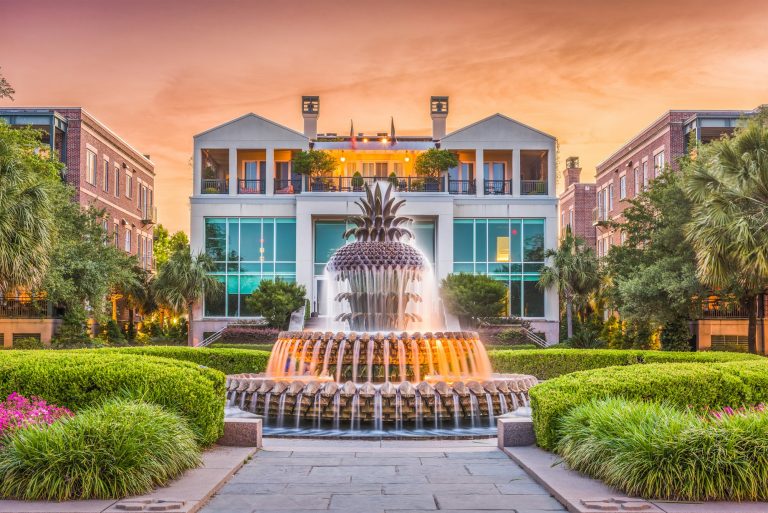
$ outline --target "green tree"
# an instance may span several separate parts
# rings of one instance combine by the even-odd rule
[[[190,244],[187,235],[182,231],[178,231],[171,235],[169,231],[161,224],[157,224],[154,230],[153,245],[153,251],[155,258],[156,265],[158,268],[163,265],[174,251],[181,249]]]
[[[599,264],[593,249],[587,246],[582,238],[573,236],[569,226],[557,250],[550,249],[545,252],[544,257],[551,260],[551,264],[544,267],[541,272],[539,282],[541,288],[557,287],[560,297],[565,304],[566,310],[567,335],[569,339],[573,337],[573,312],[574,304],[579,313],[583,312],[593,294],[599,290],[601,279]]]
[[[306,288],[302,285],[277,279],[273,280],[264,280],[259,283],[259,287],[252,292],[245,300],[249,307],[263,316],[271,327],[282,329],[287,329],[291,313],[305,304]]]
[[[334,156],[327,152],[322,150],[310,150],[297,152],[292,161],[292,168],[293,172],[311,177],[316,176],[320,176],[328,174],[334,171],[338,164],[337,160]]]
[[[175,312],[180,313],[186,312],[188,317],[188,345],[193,346],[192,334],[193,308],[195,303],[203,299],[206,292],[214,292],[222,288],[222,283],[210,274],[214,269],[213,261],[204,252],[193,256],[188,246],[172,253],[167,262],[159,269],[155,283],[155,289],[158,301],[164,304]]]
[[[12,100],[15,93],[14,89],[4,76],[0,72],[0,99],[4,98],[8,98]]]
[[[440,292],[447,311],[461,318],[472,318],[493,317],[501,315],[506,308],[507,288],[504,284],[485,275],[478,275],[466,273],[449,274],[441,283]]]
[[[414,165],[414,170],[417,175],[435,178],[449,169],[458,166],[459,163],[457,155],[451,151],[432,148],[418,155],[415,160]]]
[[[699,276],[708,285],[716,289],[737,290],[742,303],[748,314],[748,350],[756,353],[757,297],[768,289],[768,124],[754,119],[745,128],[736,131],[733,135],[697,148],[696,157],[685,164],[689,171],[685,183],[685,190],[693,204],[692,218],[686,227],[688,240],[695,249]]]
[[[143,268],[137,262],[130,271],[121,276],[120,280],[116,285],[116,293],[124,298],[128,311],[128,338],[132,341],[135,337],[136,332],[135,325],[135,314],[137,311],[144,316],[149,315],[157,306],[155,299],[154,288],[154,278],[151,272]]]
[[[60,182],[59,175],[62,166],[58,161],[44,157],[37,150],[40,146],[39,132],[31,129],[13,129],[0,120],[0,294],[11,293],[17,287],[32,289],[38,288],[50,264],[51,252],[56,226],[56,198],[67,194],[68,189]]]
[[[89,310],[96,321],[105,321],[107,298],[118,285],[132,278],[134,269],[137,265],[136,258],[115,247],[103,227],[104,212],[93,208],[83,209],[67,196],[57,198],[55,239],[51,249],[51,263],[42,282],[42,288],[53,302],[62,304],[69,310],[76,312]]]
[[[606,269],[609,279],[606,295],[610,306],[618,311],[622,320],[630,323],[625,340],[635,348],[650,344],[648,334],[666,329],[677,329],[681,322],[686,323],[697,314],[697,299],[706,291],[696,276],[695,253],[690,243],[686,242],[685,227],[691,216],[691,204],[682,188],[683,174],[667,170],[651,182],[648,189],[629,202],[629,207],[624,210],[624,222],[610,223],[610,227],[623,233],[625,240],[622,245],[613,246],[606,259]]]

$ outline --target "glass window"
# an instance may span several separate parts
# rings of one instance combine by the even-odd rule
[[[105,192],[109,192],[110,172],[109,164],[109,160],[105,159],[103,163],[103,189]]]
[[[132,236],[130,229],[125,231],[124,250],[127,252],[131,252],[131,248]]]
[[[640,193],[641,187],[641,177],[639,169],[639,167],[635,166],[633,171],[634,173],[634,195],[638,195]]]
[[[654,156],[654,167],[655,177],[659,176],[663,170],[665,165],[665,154],[663,150]]]
[[[435,261],[435,222],[431,220],[424,220],[422,221],[415,221],[411,227],[415,237],[414,245],[423,252],[425,256],[433,265]]]
[[[264,219],[264,222],[262,226],[262,235],[259,248],[259,260],[263,262],[270,262],[274,261],[274,236],[275,232],[274,221],[273,219]]]
[[[97,163],[97,156],[95,152],[87,148],[86,153],[86,182],[92,185],[96,185]]]
[[[647,187],[648,183],[650,179],[648,171],[648,161],[643,161],[642,164],[643,190],[644,188],[644,191]]]
[[[119,197],[120,193],[120,171],[118,166],[116,165],[115,169],[114,170],[114,193],[115,197]]]
[[[485,262],[488,260],[487,243],[487,220],[475,220],[475,255],[474,260],[478,266],[480,262]],[[487,272],[487,268],[482,265],[482,269],[478,269],[478,272]]]
[[[315,224],[315,237],[314,260],[315,264],[326,264],[333,253],[345,243],[343,236],[346,226],[344,221],[317,221]]]
[[[206,252],[214,261],[224,261],[226,258],[226,219],[208,218],[205,221],[205,242]]]
[[[132,198],[132,188],[133,190],[132,184],[133,180],[132,179],[132,175],[128,172],[126,175],[126,185],[125,196],[128,198]]]
[[[240,221],[240,254],[241,260],[250,262],[259,261],[260,252],[259,252],[261,237],[261,227],[262,229],[261,219],[255,218],[242,218]]]
[[[488,239],[489,261],[498,262],[511,262],[510,245],[509,221],[506,219],[492,219],[488,221]]]
[[[512,276],[508,286],[508,294],[509,314],[518,317],[522,316],[522,300],[521,302],[522,296],[521,290],[522,284],[522,278],[519,276]]]
[[[205,316],[226,316],[226,300],[225,287],[221,286],[215,291],[211,290],[207,290],[205,294],[204,311]],[[225,276],[216,276],[216,279],[220,281],[223,285],[225,282]]]
[[[474,262],[472,242],[474,239],[474,224],[472,219],[462,219],[454,221],[454,262]]]
[[[544,219],[526,219],[524,222],[524,260],[527,262],[544,262]]]
[[[296,223],[294,219],[277,219],[275,224],[276,232],[275,241],[276,239],[276,261],[281,262],[289,261],[295,264],[296,256]]]
[[[608,195],[608,210],[612,212],[614,205],[613,206],[614,191],[614,184],[610,183],[608,187],[607,193]]]
[[[538,285],[538,276],[534,276],[526,275],[523,280],[523,317],[544,317],[544,291]]]
[[[626,175],[622,175],[620,178],[620,199],[625,199],[626,197]]]
[[[240,317],[254,317],[260,314],[248,305],[247,299],[253,291],[257,289],[261,280],[259,276],[251,275],[240,275]]]
[[[240,260],[239,247],[240,236],[239,231],[239,219],[235,218],[230,218],[228,221],[228,230],[227,253],[227,260],[230,262],[237,262]]]

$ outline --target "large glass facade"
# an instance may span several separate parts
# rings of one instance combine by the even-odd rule
[[[319,276],[324,274],[325,266],[334,252],[344,244],[343,234],[346,229],[353,226],[341,220],[316,220],[314,226],[314,275]],[[421,250],[433,265],[435,260],[435,220],[417,220],[409,226],[415,237],[415,246]],[[346,242],[354,242],[354,236],[350,236]]]
[[[279,278],[286,281],[296,281],[296,222],[294,218],[205,218],[205,251],[215,262],[214,275],[225,285],[216,293],[210,293],[205,296],[204,316],[253,317],[260,315],[248,307],[245,299],[259,284],[261,280]]]
[[[544,246],[545,224],[544,219],[454,219],[454,272],[462,272],[486,274],[495,279],[503,282],[509,287],[508,304],[508,315],[526,317],[544,317],[544,292],[537,285],[541,268],[544,264]]]

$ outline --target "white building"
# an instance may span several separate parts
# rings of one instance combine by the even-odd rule
[[[434,133],[423,136],[397,136],[394,131],[343,135],[332,133],[318,134],[319,97],[302,97],[303,134],[251,113],[194,136],[194,190],[191,199],[191,244],[193,251],[205,251],[216,260],[216,273],[225,284],[223,291],[198,305],[192,328],[195,344],[233,320],[257,316],[244,300],[261,280],[279,277],[306,285],[313,315],[323,316],[327,311],[323,270],[328,258],[342,243],[346,217],[360,212],[354,201],[361,196],[364,183],[386,180],[408,201],[400,212],[413,218],[417,244],[432,262],[438,280],[454,272],[486,273],[509,287],[508,314],[530,319],[534,330],[544,332],[550,344],[558,338],[558,300],[556,290],[543,291],[536,285],[545,250],[557,247],[556,138],[498,113],[447,134],[448,97],[431,97],[430,108]],[[291,162],[295,152],[311,149],[328,151],[337,158],[338,166],[331,176],[309,179],[292,173]],[[441,177],[432,179],[415,176],[413,166],[416,155],[434,147],[455,151],[461,164]]]

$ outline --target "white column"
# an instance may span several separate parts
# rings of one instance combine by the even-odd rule
[[[275,163],[274,154],[274,147],[266,147],[266,170],[265,185],[266,189],[265,193],[270,196],[274,194]]]
[[[556,166],[556,145],[553,143],[549,149],[548,154],[548,161],[547,176],[548,188],[547,192],[548,196],[556,197],[556,175],[557,171]]]
[[[201,162],[201,150],[196,142],[194,145],[193,166],[193,195],[197,196],[201,194],[202,165]]]
[[[440,213],[437,218],[436,249],[436,263],[435,275],[438,283],[453,271],[453,212],[448,213]]]
[[[484,166],[484,152],[482,148],[475,148],[475,173],[476,191],[476,195],[480,197],[484,195],[484,183],[485,179]]]
[[[512,151],[512,196],[520,196],[521,191],[520,154],[520,147],[514,147]]]
[[[312,220],[311,210],[306,203],[297,201],[296,208],[296,282],[305,286],[310,300],[311,300],[314,294],[313,290],[314,286],[313,280],[314,274],[313,264],[314,246],[314,240],[312,230],[313,225]]]
[[[232,196],[237,195],[238,191],[237,189],[238,181],[238,177],[239,171],[237,168],[237,148],[230,145],[229,150],[229,180],[228,184],[229,190],[229,195]]]

